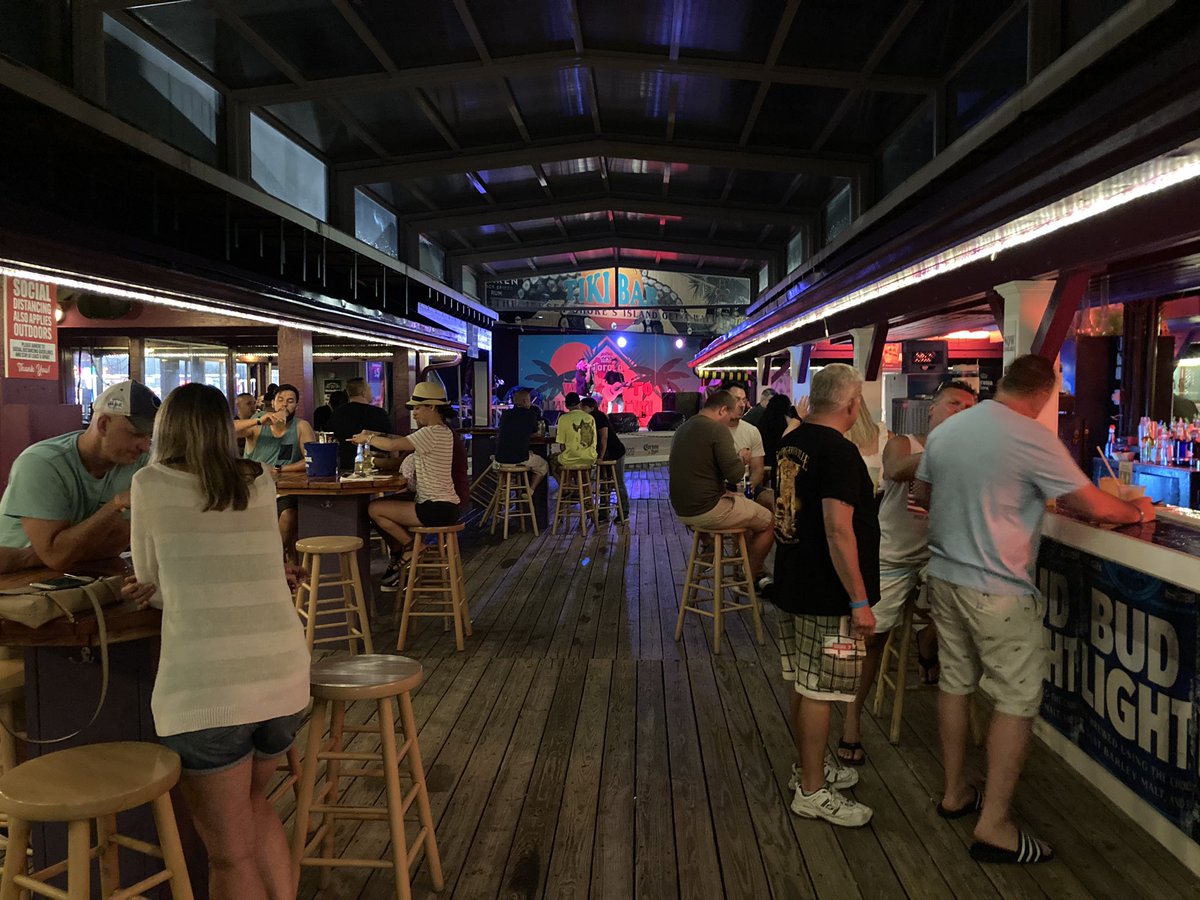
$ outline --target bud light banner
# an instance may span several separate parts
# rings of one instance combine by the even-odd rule
[[[1196,671],[1198,634],[1197,593],[1047,538],[1042,541],[1038,565],[1039,585],[1047,601],[1046,621],[1050,659],[1041,716],[1194,840],[1200,841],[1200,802],[1197,703],[1200,698]]]
[[[594,270],[490,281],[485,284],[486,304],[497,311],[536,312],[547,308],[579,311],[614,309],[745,307],[750,303],[750,281],[744,278],[628,268]]]

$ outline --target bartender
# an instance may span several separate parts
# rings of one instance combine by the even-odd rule
[[[129,491],[133,475],[147,463],[154,421],[160,400],[149,388],[135,381],[126,381],[107,388],[94,403],[88,428],[38,442],[25,449],[15,460],[0,505],[0,573],[42,565],[66,572],[82,561],[114,557],[129,548]]]

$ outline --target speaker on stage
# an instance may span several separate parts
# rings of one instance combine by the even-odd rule
[[[698,392],[679,392],[675,393],[663,393],[663,411],[677,411],[687,417],[695,416],[700,410],[702,395]],[[668,396],[670,399],[670,405],[668,405]]]
[[[663,404],[662,411],[676,411],[676,398],[677,394],[674,392],[664,392],[662,395]]]

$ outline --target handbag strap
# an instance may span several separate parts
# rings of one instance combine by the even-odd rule
[[[64,742],[76,737],[94,724],[98,718],[105,702],[109,683],[109,665],[108,640],[106,620],[98,594],[103,582],[97,581],[84,587],[83,592],[90,602],[97,618],[97,627],[101,664],[102,679],[99,698],[92,714],[87,723],[75,731],[63,736],[49,739],[34,739],[14,733],[6,723],[0,720],[0,726],[14,738],[36,745],[51,745]]]

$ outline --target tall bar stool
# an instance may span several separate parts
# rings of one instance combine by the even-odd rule
[[[16,709],[24,701],[24,659],[0,658],[0,720],[4,727],[0,728],[0,776],[17,766]],[[0,850],[7,848],[7,818],[0,814],[0,828],[5,829],[0,835]]]
[[[411,528],[414,538],[413,554],[410,562],[403,603],[395,607],[399,617],[397,651],[404,651],[411,617],[442,618],[447,625],[453,621],[457,650],[462,651],[465,647],[464,634],[469,637],[473,632],[459,550],[458,536],[466,527],[461,523],[449,526]],[[426,543],[425,536],[435,536],[435,543]]]
[[[471,501],[485,510],[484,518],[480,521],[485,523],[488,513],[495,503],[495,494],[498,484],[498,477],[495,467],[493,454],[489,464],[470,485],[469,494]]]
[[[332,866],[393,868],[396,898],[410,900],[412,862],[424,847],[434,891],[440,891],[444,885],[410,694],[423,681],[422,665],[403,656],[365,655],[351,658],[330,658],[314,664],[309,675],[314,703],[309,729],[292,842],[292,865],[323,866],[319,884],[324,890],[329,884]],[[338,820],[388,821],[392,848],[391,859],[336,857],[334,845]],[[385,809],[342,805],[341,779],[363,777],[384,778],[387,802]],[[345,724],[345,703],[361,700],[377,702],[376,722],[368,727]],[[381,739],[379,752],[348,751],[346,735],[375,734]],[[416,802],[419,828],[411,845],[407,838],[404,813]],[[406,761],[412,787],[403,793],[400,782],[400,761]],[[320,763],[326,764],[324,785],[318,794],[316,785]],[[320,814],[321,824],[307,841],[311,816]],[[400,728],[397,734],[393,699],[398,707]],[[329,726],[329,739],[322,743],[326,722]],[[360,763],[358,768],[343,767],[343,763]]]
[[[592,472],[594,468],[590,465],[576,466],[566,465],[559,468],[559,486],[551,532],[557,534],[557,527],[560,517],[564,516],[569,521],[575,514],[571,506],[577,502],[579,506],[579,518],[581,533],[587,533],[587,520],[590,516],[596,531],[599,527],[593,487]]]
[[[905,602],[901,624],[890,632],[882,652],[876,681],[872,712],[877,718],[881,714],[888,690],[893,694],[889,728],[889,740],[894,746],[900,743],[911,648],[913,644],[914,622],[919,621],[929,625],[932,621],[927,612],[916,607],[924,583],[910,592]],[[969,709],[969,725],[973,741],[978,745],[982,743],[984,738],[983,713],[976,695],[971,695]]]
[[[760,604],[752,578],[744,529],[693,529],[693,542],[675,632],[675,641],[681,639],[686,612],[713,618],[714,653],[719,654],[724,627],[723,616],[747,608],[751,610],[757,641],[762,645],[764,638]],[[741,566],[741,577],[725,570],[736,566]],[[701,537],[706,535],[712,538],[711,546],[706,546]],[[730,538],[731,553],[726,554],[726,537]],[[727,591],[734,599],[727,602],[725,595]],[[738,596],[744,597],[746,602],[736,602]],[[702,603],[711,604],[709,609],[701,608]]]
[[[530,470],[527,465],[495,463],[494,468],[498,474],[499,482],[493,496],[491,533],[494,534],[499,521],[503,519],[503,539],[507,539],[511,520],[520,521],[522,531],[526,531],[526,519],[531,524],[535,537],[539,534],[530,480]]]
[[[310,652],[316,645],[346,643],[352,656],[357,652],[356,642],[361,639],[366,653],[374,653],[356,552],[362,547],[362,539],[354,536],[320,536],[297,540],[296,549],[301,555],[301,566],[309,572],[309,580],[297,587],[295,597],[297,611],[305,625],[306,639]],[[322,573],[322,556],[337,555],[338,572]],[[335,596],[321,596],[323,589],[340,588]],[[340,633],[318,638],[317,632],[335,630]],[[329,621],[335,615],[339,620]]]
[[[614,505],[613,499],[615,495],[618,514],[622,521],[628,521],[628,513],[621,498],[616,475],[617,460],[599,460],[598,465],[597,490],[597,512],[605,516],[609,516]]]
[[[168,881],[174,900],[189,900],[193,897],[169,793],[180,777],[179,755],[158,744],[121,742],[83,746],[51,753],[26,762],[0,777],[0,809],[9,816],[9,845],[0,882],[0,900],[16,900],[23,888],[46,896],[74,900],[91,897],[90,860],[98,858],[102,898],[139,896]],[[68,830],[68,858],[31,875],[24,873],[31,823],[66,822]],[[124,890],[120,889],[118,846],[163,859],[166,868]],[[117,833],[117,813],[151,803],[160,844],[155,845]],[[67,873],[67,892],[46,884],[46,880]],[[98,846],[91,845],[92,819],[96,821]]]

